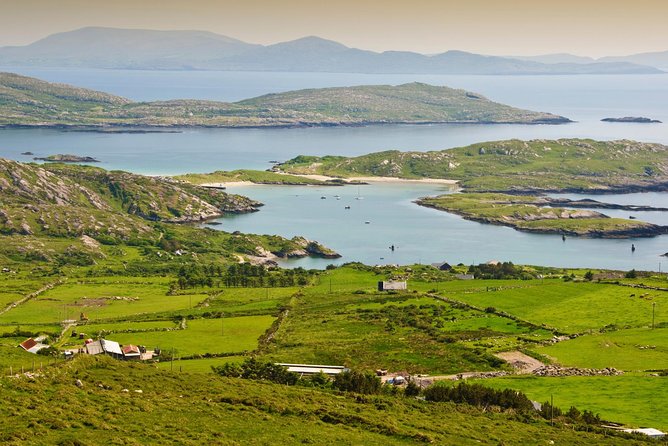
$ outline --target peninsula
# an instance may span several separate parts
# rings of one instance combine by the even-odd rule
[[[209,127],[232,128],[332,126],[350,126],[392,124],[449,124],[460,123],[483,124],[561,124],[571,122],[568,118],[548,113],[524,110],[494,102],[477,93],[420,83],[412,83],[395,86],[383,85],[313,89],[266,95],[233,103],[197,100],[175,100],[152,102],[134,102],[128,99],[96,91],[60,84],[56,84],[10,73],[0,73],[0,127],[51,127],[69,129],[91,129]]]
[[[609,238],[648,237],[668,233],[668,227],[656,225],[635,220],[612,218],[598,212],[584,209],[580,210],[552,207],[550,201],[539,197],[488,193],[459,193],[419,199],[415,202],[422,206],[438,209],[459,215],[468,220],[491,224],[508,226],[521,231],[539,233],[553,233],[574,236]]]

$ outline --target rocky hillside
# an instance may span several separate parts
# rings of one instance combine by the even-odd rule
[[[94,91],[50,83],[9,73],[0,73],[0,126],[85,127],[131,126],[140,127],[275,127],[361,125],[397,123],[417,124],[426,123],[505,123],[556,124],[571,122],[566,118],[548,113],[524,110],[494,102],[478,94],[460,90],[417,83],[394,86],[368,86],[314,89],[267,95],[234,103],[193,100],[181,100],[135,103],[126,99]]]
[[[276,170],[299,174],[321,174],[345,177],[368,176],[385,176],[407,178],[440,178],[458,180],[461,186],[468,190],[485,191],[588,191],[601,192],[655,190],[668,190],[668,146],[624,140],[618,141],[599,141],[580,139],[561,139],[557,140],[509,140],[480,143],[448,150],[427,152],[409,152],[387,151],[350,158],[332,156],[324,157],[300,156],[275,167]]]
[[[146,177],[123,172],[109,172],[98,168],[57,164],[40,166],[0,159],[0,198],[2,202],[0,231],[6,234],[10,233],[79,236],[84,234],[92,236],[105,235],[124,238],[134,235],[148,233],[152,230],[146,221],[159,221],[173,223],[198,221],[219,216],[226,212],[244,212],[255,211],[260,204],[247,198],[162,178]]]

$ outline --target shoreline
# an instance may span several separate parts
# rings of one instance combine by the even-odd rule
[[[407,179],[395,177],[356,177],[342,178],[313,174],[295,174],[279,173],[281,174],[294,176],[314,180],[320,181],[343,180],[342,186],[355,185],[369,183],[393,183],[397,184],[404,183],[438,184],[449,185],[455,185],[459,182],[457,180],[439,179],[433,179],[429,178],[421,179]],[[240,187],[246,186],[259,185],[292,186],[301,186],[316,187],[325,185],[292,184],[288,183],[282,184],[260,183],[249,181],[230,181],[228,182],[216,182],[199,184],[200,187],[215,188]]]
[[[458,180],[438,179],[427,178],[421,179],[408,179],[396,177],[376,177],[372,176],[362,177],[350,177],[344,178],[313,174],[304,174],[284,173],[287,175],[291,175],[321,181],[342,180],[349,183],[343,185],[354,185],[356,184],[351,182],[380,183],[420,183],[443,184],[453,185],[458,183]]]

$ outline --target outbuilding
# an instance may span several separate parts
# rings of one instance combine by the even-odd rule
[[[378,291],[403,290],[407,290],[407,281],[378,281]]]

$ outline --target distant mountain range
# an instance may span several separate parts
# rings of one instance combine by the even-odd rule
[[[526,61],[530,61],[548,64],[559,64],[563,63],[572,64],[584,64],[589,65],[593,64],[626,63],[653,67],[664,71],[668,71],[668,50],[661,52],[652,52],[623,56],[611,56],[595,59],[590,57],[578,56],[566,53],[541,55],[535,56],[507,56],[510,58]]]
[[[380,53],[353,48],[317,37],[310,37],[266,46],[247,43],[236,39],[205,31],[162,31],[90,27],[52,35],[26,46],[0,48],[0,66],[59,67],[121,69],[173,70],[277,71],[298,72],[329,72],[407,74],[496,74],[511,75],[534,74],[648,74],[661,72],[656,66],[668,67],[668,52],[596,60],[569,55],[553,55],[530,57],[509,57],[487,56],[459,51],[449,51],[434,55],[427,55],[411,52],[389,51]]]

